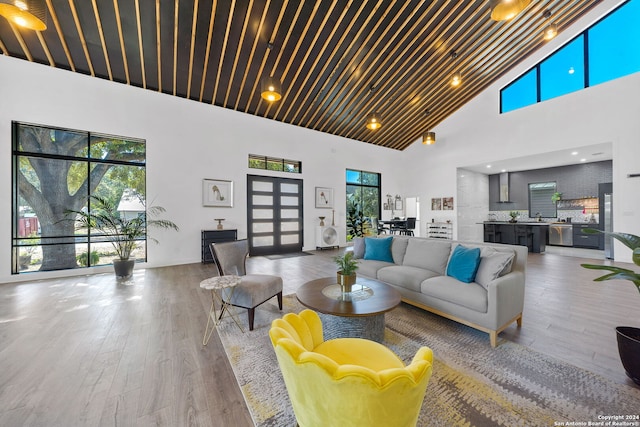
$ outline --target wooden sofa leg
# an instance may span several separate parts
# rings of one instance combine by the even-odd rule
[[[517,325],[518,328],[522,327],[522,315],[521,315],[516,319]]]
[[[495,348],[497,345],[497,335],[498,335],[497,331],[492,331],[489,333],[490,337],[490,341],[491,347]]]

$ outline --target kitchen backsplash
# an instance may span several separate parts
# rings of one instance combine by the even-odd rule
[[[597,210],[591,213],[582,209],[578,209],[576,210],[557,210],[558,216],[557,218],[542,218],[542,222],[547,222],[566,221],[569,217],[571,222],[582,223],[596,223],[597,225],[599,219]],[[508,221],[511,219],[510,214],[511,210],[504,211],[490,211],[487,220],[498,221]],[[518,222],[537,222],[536,217],[530,219],[528,210],[516,210],[519,214],[517,218]]]

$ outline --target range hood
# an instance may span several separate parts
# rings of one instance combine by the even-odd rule
[[[510,203],[509,194],[509,172],[504,172],[499,175],[499,203]]]

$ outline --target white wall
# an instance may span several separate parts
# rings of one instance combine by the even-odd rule
[[[455,194],[459,185],[456,175],[457,168],[500,160],[607,142],[613,143],[614,222],[616,230],[640,235],[640,178],[627,178],[627,174],[640,172],[640,73],[635,74],[505,114],[499,114],[499,90],[620,3],[620,0],[605,0],[580,21],[553,40],[539,52],[533,55],[436,127],[437,143],[433,146],[424,146],[417,141],[404,152],[405,162],[414,173],[411,179],[407,181],[407,192],[418,194],[423,201],[446,194]],[[631,252],[622,246],[616,246],[616,260],[631,262]]]
[[[345,168],[361,169],[384,174],[382,193],[403,194],[399,163],[403,153],[384,148],[217,107],[111,82],[0,55],[0,143],[4,148],[0,153],[0,197],[4,208],[0,210],[0,241],[5,242],[0,248],[0,282],[24,280],[70,274],[66,272],[33,273],[14,276],[10,275],[11,207],[11,120],[146,139],[147,145],[147,186],[148,200],[167,209],[166,217],[179,225],[181,232],[154,231],[154,235],[160,242],[159,246],[150,242],[148,249],[148,267],[196,262],[200,262],[200,230],[215,228],[214,218],[226,218],[224,228],[238,228],[240,238],[246,237],[246,174],[272,175],[304,179],[304,249],[315,249],[315,228],[322,214],[331,219],[331,211],[314,207],[314,190],[316,186],[335,188],[336,225],[345,225]],[[234,180],[234,208],[202,207],[201,182],[203,178]],[[247,168],[249,153],[301,160],[303,173],[299,175],[256,170]]]

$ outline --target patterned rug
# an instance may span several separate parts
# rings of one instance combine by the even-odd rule
[[[636,415],[640,413],[640,389],[615,383],[600,376],[511,342],[504,342],[496,348],[491,348],[487,334],[404,304],[386,314],[385,344],[409,364],[419,346],[425,345],[433,349],[435,357],[433,373],[422,408],[418,425],[439,427],[470,426],[537,426],[585,425],[606,420],[605,416],[620,415]],[[300,312],[303,308],[292,294],[284,298],[283,312],[278,311],[275,301],[265,303],[256,310],[255,331],[242,333],[229,317],[218,326],[220,336],[256,426],[296,426],[295,418],[268,334],[271,321],[287,312]]]

